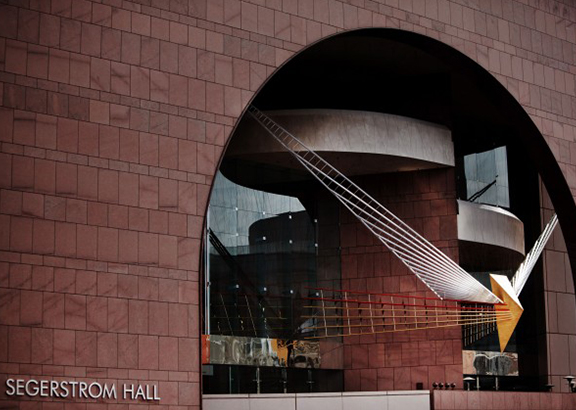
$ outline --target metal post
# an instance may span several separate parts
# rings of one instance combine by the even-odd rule
[[[352,333],[351,326],[350,316],[349,311],[348,300],[347,296],[347,292],[344,292],[345,305],[347,318],[349,333],[350,334]]]
[[[232,366],[228,366],[228,372],[229,390],[229,394],[233,394],[232,387]]]
[[[394,298],[392,297],[390,297],[392,308],[392,313],[393,325],[393,329],[396,330],[395,313]]]
[[[418,329],[418,323],[417,308],[418,307],[414,306],[414,310],[415,324],[415,328]],[[416,301],[413,297],[413,304],[416,305]],[[425,305],[425,300],[424,303]]]
[[[204,288],[205,292],[204,305],[204,331],[206,335],[209,335],[211,330],[210,327],[210,253],[209,248],[210,244],[209,237],[209,230],[210,210],[209,206],[206,214],[205,233],[205,250],[204,254],[205,260],[204,267],[205,265],[204,274]]]
[[[322,305],[322,312],[324,320],[325,335],[328,336],[328,330],[326,318],[326,314],[324,297],[323,290],[320,290],[321,299]]]
[[[256,367],[256,379],[253,380],[256,382],[257,390],[257,394],[260,394],[261,390],[261,388],[260,367]]]
[[[284,368],[282,370],[282,377],[283,391],[285,395],[287,392],[287,382],[288,384],[287,375],[287,370],[288,369]]]
[[[249,302],[247,295],[244,295],[248,310],[250,319],[251,321],[254,332],[254,336],[256,337],[257,335],[257,331],[255,327],[255,323],[253,318]]]
[[[309,388],[309,392],[312,392],[313,390],[313,386],[314,382],[312,376],[312,370],[309,369],[307,373],[308,373],[308,379],[306,383],[307,383]]]
[[[373,333],[375,332],[374,327],[373,313],[372,308],[372,304],[370,294],[368,294],[368,302],[370,314],[370,320],[372,332]]]

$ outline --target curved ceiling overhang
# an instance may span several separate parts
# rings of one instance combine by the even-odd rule
[[[295,135],[308,147],[319,154],[332,165],[348,176],[377,174],[389,172],[399,172],[455,166],[454,149],[450,130],[443,126],[411,118],[391,114],[351,110],[310,109],[298,110],[291,110],[267,112],[269,116]],[[301,165],[255,121],[243,121],[229,145],[226,154],[228,159],[237,159],[291,169],[301,169]],[[236,182],[242,184],[244,180],[240,176]]]
[[[480,243],[500,247],[514,251],[523,256],[525,252],[524,229],[523,223],[513,214],[501,208],[493,206],[458,200],[458,239],[474,243]]]

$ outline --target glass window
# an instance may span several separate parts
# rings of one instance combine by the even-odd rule
[[[208,265],[210,333],[235,336],[285,338],[290,339],[295,337],[301,324],[304,299],[311,287],[316,287],[316,224],[297,198],[260,191],[238,185],[218,173],[211,198],[208,225],[209,230]]]
[[[464,168],[466,183],[466,188],[467,200],[475,202],[509,208],[510,206],[506,147],[498,147],[496,149],[464,156]]]

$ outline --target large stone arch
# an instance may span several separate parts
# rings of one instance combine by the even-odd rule
[[[236,121],[226,137],[226,143],[218,160],[217,171],[226,152],[226,149],[238,126],[246,114],[247,108],[253,103],[260,104],[259,97],[265,94],[270,84],[297,63],[302,56],[313,52],[327,42],[354,35],[381,36],[389,40],[403,43],[433,55],[447,64],[458,68],[458,75],[476,84],[495,111],[506,113],[508,122],[515,125],[514,141],[524,146],[526,161],[532,164],[541,178],[540,197],[540,211],[542,222],[554,210],[558,215],[562,232],[558,234],[559,239],[551,249],[556,255],[567,252],[565,272],[559,273],[568,280],[571,272],[571,279],[576,287],[576,271],[567,265],[576,266],[576,230],[572,229],[576,224],[576,205],[568,182],[570,167],[562,166],[560,159],[563,154],[559,150],[555,137],[545,133],[541,128],[546,127],[537,110],[526,105],[526,96],[521,95],[517,82],[491,71],[486,56],[475,48],[469,49],[466,45],[447,35],[441,35],[434,39],[433,32],[426,31],[426,34],[389,27],[348,29],[311,42],[288,57],[283,53],[282,61],[275,70],[269,72],[254,94],[245,98]],[[547,340],[538,348],[540,357],[545,357],[547,370],[542,366],[539,372],[541,385],[552,383],[557,385],[559,390],[564,390],[560,374],[559,358],[555,356],[558,340],[568,343],[568,336],[548,332],[542,324],[539,328]],[[539,293],[540,303],[547,304],[545,315],[548,322],[550,316],[558,315],[559,320],[570,321],[570,330],[574,324],[573,315],[560,319],[562,306],[550,306],[550,283],[555,276],[545,271],[544,277],[535,274],[544,285],[544,292]],[[569,286],[563,300],[564,305],[574,303]],[[551,257],[548,263],[544,254],[544,266],[555,266]],[[210,194],[205,205],[208,206]],[[564,324],[564,332],[568,328]]]
[[[248,105],[268,83],[306,51],[337,35],[366,30],[386,30],[461,63],[488,89],[500,96],[495,102],[517,119],[558,211],[573,267],[575,263],[574,197],[576,190],[574,59],[575,10],[571,0],[553,2],[438,0],[387,1],[325,0],[60,1],[3,2],[0,6],[0,187],[0,354],[3,380],[13,374],[27,376],[142,380],[160,385],[163,406],[200,406],[201,373],[198,324],[201,320],[199,277],[202,227],[212,182],[225,146]],[[36,402],[3,396],[2,401],[13,407],[34,407]],[[53,285],[54,270],[62,271],[60,286]],[[568,341],[555,351],[569,356]],[[556,372],[555,386],[566,385]],[[154,229],[147,218],[154,211]],[[160,325],[149,330],[148,322]]]

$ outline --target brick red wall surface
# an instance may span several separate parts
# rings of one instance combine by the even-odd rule
[[[372,336],[353,336],[344,338],[345,391],[366,390],[414,390],[418,382],[423,383],[424,389],[431,389],[434,382],[455,382],[459,388],[462,384],[462,344],[460,327],[379,334]],[[454,171],[450,168],[426,171],[409,172],[365,178],[358,181],[359,185],[395,214],[454,260],[458,262],[457,217]],[[431,297],[437,297],[390,252],[344,207],[341,212],[342,288],[357,291]],[[373,297],[372,301],[378,301],[378,297]],[[406,303],[415,303],[409,299]]]
[[[568,393],[536,393],[518,392],[454,391],[441,391],[435,390],[432,396],[433,410],[469,410],[473,409],[492,410],[557,410],[572,409],[576,408],[576,395]]]
[[[225,144],[242,111],[258,89],[280,64],[310,43],[332,34],[361,27],[391,27],[422,33],[460,50],[495,76],[524,107],[543,134],[558,161],[571,188],[576,195],[575,10],[572,1],[364,0],[188,0],[1,0],[0,11],[0,374],[9,375],[159,382],[163,405],[196,408],[200,403],[198,276],[201,228],[213,175]],[[44,401],[43,409],[62,408],[61,402]],[[119,408],[96,402],[89,409]],[[14,407],[39,408],[31,402]]]
[[[544,276],[541,280],[543,285],[546,316],[546,329],[540,329],[541,334],[540,338],[544,337],[546,353],[544,355],[547,359],[545,370],[549,378],[548,382],[555,385],[557,391],[568,392],[568,386],[563,377],[576,372],[576,308],[572,272],[564,239],[561,229],[556,229],[552,237],[547,244],[542,256]],[[553,214],[553,207],[544,186],[541,186],[541,211],[542,229]]]

